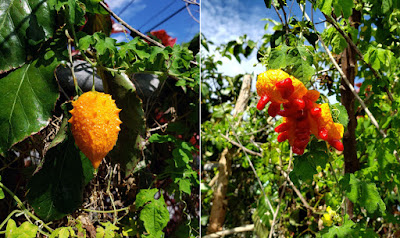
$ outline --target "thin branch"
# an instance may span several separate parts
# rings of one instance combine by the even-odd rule
[[[281,170],[280,170],[283,176],[285,177],[289,184],[295,192],[302,202],[305,207],[310,210],[314,213],[315,211],[313,207],[308,204],[308,203],[301,193],[293,183],[288,175],[285,171]]]
[[[132,27],[124,21],[107,6],[104,2],[100,1],[99,4],[108,12],[118,21],[132,32],[133,32],[151,43],[154,45],[159,46],[157,47],[165,48],[165,46],[149,37],[137,30]]]
[[[259,184],[261,190],[268,205],[273,215],[275,212],[271,203],[264,190],[264,188],[258,175],[251,160],[250,159],[246,150],[242,150],[245,154],[245,156],[254,174]],[[238,136],[232,127],[232,126],[230,123],[229,125],[231,128],[231,130],[237,141],[240,146],[240,148],[244,148],[244,146],[242,145]],[[262,157],[262,154],[257,155],[261,157]]]
[[[378,123],[375,118],[369,110],[354,88],[352,84],[351,84],[342,70],[334,58],[331,52],[324,42],[319,34],[317,34],[318,38],[325,50],[329,57],[329,58],[335,67],[342,77],[344,81],[347,85],[358,101],[371,120],[372,123],[381,134],[383,138],[387,137],[386,133],[380,128]],[[338,28],[335,27],[346,39],[349,43],[355,50],[359,54],[361,58],[370,68],[379,79],[378,73],[373,69],[371,65],[370,65],[364,61],[364,57],[360,51],[351,39],[338,27]],[[311,21],[307,14],[304,10],[303,5],[299,4],[300,9],[304,14],[308,21]],[[393,153],[399,163],[400,163],[400,158],[396,150],[394,150]],[[393,98],[387,88],[385,88],[386,92],[388,96]],[[313,23],[314,31],[318,32],[314,25]],[[332,19],[332,25],[335,26]],[[326,17],[328,22],[329,17]]]
[[[168,123],[165,123],[165,124],[158,126],[159,127],[149,129],[149,132],[155,131],[166,128],[168,125]]]
[[[191,12],[190,7],[189,9],[189,4],[190,3],[186,2],[186,8],[189,14],[192,18],[192,19],[198,23],[200,23],[199,20],[196,19]]]
[[[232,140],[228,137],[222,134],[221,136],[225,138],[230,143],[240,148],[244,151],[245,151],[250,154],[257,156],[262,157],[262,154],[251,150],[249,149],[248,149],[242,145]]]
[[[284,194],[285,194],[287,182],[286,180],[283,184],[283,186],[279,199],[278,205],[276,209],[275,213],[273,216],[273,220],[271,224],[271,229],[269,234],[269,238],[272,238],[274,231],[274,229],[277,218],[278,213],[279,213],[280,207],[282,200]],[[287,173],[289,173],[291,165],[291,164],[293,157],[293,152],[291,147],[290,152],[290,158],[287,170]],[[282,155],[281,150],[279,156],[280,163],[282,166]]]
[[[234,229],[225,230],[217,232],[204,236],[202,237],[205,238],[216,238],[231,234],[243,232],[253,231],[254,229],[254,224],[249,224],[244,226],[233,228]]]
[[[280,14],[273,1],[271,3],[275,10],[282,24],[283,26],[284,24],[281,14],[280,16]]]
[[[329,58],[342,77],[344,81],[354,95],[361,105],[369,117],[370,117],[371,121],[378,130],[382,135],[385,139],[386,135],[384,131],[380,129],[379,125],[374,117],[356,91],[353,86],[349,81],[344,73],[334,58],[328,47],[327,47],[322,38],[319,34],[317,34],[318,38],[325,50],[329,57]],[[304,14],[308,21],[311,21],[307,14],[304,10],[303,6],[299,3],[300,8],[304,13]],[[317,31],[314,25],[314,29],[316,33]]]
[[[352,40],[337,24],[331,17],[323,13],[327,21],[328,22],[344,37],[347,42],[355,51],[359,56],[363,63],[367,65],[370,69],[376,78],[380,79],[382,78],[380,74],[370,65],[372,64],[367,63],[364,58],[363,54],[361,52]],[[386,86],[384,86],[385,91],[387,94],[389,99],[393,102],[394,100],[392,95]]]
[[[191,1],[187,0],[184,0],[182,1],[188,4],[191,4],[199,6],[201,5],[197,2],[196,1],[196,0]]]

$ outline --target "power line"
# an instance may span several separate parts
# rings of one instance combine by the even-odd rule
[[[180,12],[187,7],[186,6],[185,4],[183,7],[179,9],[169,16],[167,17],[163,20],[154,26],[152,27],[147,31],[145,32],[149,32],[151,31],[162,24],[167,21],[174,16]]]
[[[170,3],[161,10],[159,11],[155,14],[150,17],[144,24],[139,27],[138,28],[139,31],[141,28],[149,23],[150,23],[151,20],[155,18],[154,17],[158,15],[163,12],[172,5],[175,1],[176,0],[172,0]]]
[[[127,5],[126,3],[126,6],[122,8],[122,9],[117,15],[121,16],[122,13],[126,11],[133,2],[135,2],[135,0],[131,0]]]

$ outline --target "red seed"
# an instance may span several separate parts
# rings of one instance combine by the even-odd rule
[[[321,108],[319,108],[315,107],[317,108],[312,108],[310,111],[311,115],[314,117],[320,117],[321,115]]]
[[[264,108],[269,101],[270,101],[270,97],[268,96],[262,96],[257,105],[257,109],[260,110],[264,109]]]
[[[280,133],[282,134],[279,134],[277,138],[278,142],[282,142],[287,140],[289,136],[287,131],[284,132]]]
[[[281,124],[275,128],[275,132],[280,133],[286,131],[290,129],[290,124],[288,123],[283,123]]]
[[[329,144],[339,151],[343,151],[344,149],[344,147],[341,141],[337,140],[331,140],[330,139]]]
[[[275,117],[280,109],[280,104],[275,102],[271,102],[270,107],[269,105],[268,112],[269,116],[274,117]]]
[[[328,130],[325,128],[321,128],[320,130],[319,128],[318,135],[322,140],[327,140],[328,138]]]
[[[294,87],[290,78],[286,78],[286,79],[280,81],[275,84],[281,94],[282,98],[286,99],[290,97],[294,91]]]
[[[305,101],[301,99],[295,99],[292,101],[292,105],[298,110],[301,110],[305,108]]]

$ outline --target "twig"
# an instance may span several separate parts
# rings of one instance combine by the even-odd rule
[[[234,229],[225,230],[217,232],[204,236],[202,237],[205,238],[216,238],[231,234],[237,233],[250,231],[254,230],[254,224],[249,224],[244,226],[233,228]]]
[[[282,17],[279,12],[274,3],[274,1],[271,2],[271,3],[275,10],[282,24],[283,26],[284,24]]]
[[[158,126],[159,127],[149,129],[149,132],[156,131],[164,128],[168,126],[168,123],[165,123],[165,124]]]
[[[372,64],[367,63],[364,58],[363,54],[361,52],[352,40],[336,23],[331,17],[323,13],[327,21],[328,22],[344,37],[347,42],[355,51],[363,62],[365,64],[368,66],[374,75],[377,79],[381,79],[382,78],[380,74],[370,65]],[[392,95],[386,86],[384,86],[385,91],[387,94],[389,99],[393,102],[394,100]]]
[[[271,224],[271,229],[269,234],[269,238],[272,238],[272,236],[274,232],[274,228],[276,221],[278,213],[279,213],[280,207],[284,193],[285,193],[286,189],[287,182],[286,181],[283,183],[283,187],[280,195],[278,204],[275,212],[273,216],[273,220]],[[293,157],[293,152],[291,147],[290,152],[290,158],[287,170],[287,172],[288,174],[291,166],[291,164]],[[279,156],[280,163],[282,166],[282,153],[280,153]]]
[[[192,4],[195,5],[200,6],[200,4],[196,2],[196,0],[191,1],[187,0],[183,0],[184,2],[188,4]]]
[[[269,199],[266,194],[264,190],[264,188],[258,175],[251,160],[250,159],[246,150],[243,150],[243,151],[245,154],[245,156],[254,174],[259,184],[261,190],[268,205],[273,215],[275,212]],[[241,148],[244,147],[241,143],[235,131],[231,127],[232,133],[233,133]],[[228,125],[232,126],[231,124]],[[261,156],[262,158],[262,155]]]
[[[298,196],[302,202],[305,207],[310,210],[314,213],[315,211],[313,207],[311,207],[301,193],[293,183],[288,175],[285,171],[281,170],[281,172],[283,175],[287,180],[289,184]]]
[[[200,23],[199,20],[196,19],[191,12],[190,8],[189,7],[189,3],[186,1],[185,0],[186,4],[186,8],[189,14],[192,18],[192,19],[198,23]]]
[[[257,156],[262,157],[262,154],[251,150],[249,149],[248,149],[242,145],[232,140],[228,137],[222,134],[221,136],[225,138],[230,143],[240,148],[244,151],[245,151],[250,154]]]

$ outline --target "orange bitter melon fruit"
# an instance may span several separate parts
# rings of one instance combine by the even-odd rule
[[[94,168],[98,168],[102,160],[112,149],[116,143],[120,129],[121,120],[119,118],[119,112],[122,110],[117,108],[115,102],[110,95],[103,93],[90,91],[83,94],[75,101],[72,102],[73,108],[70,112],[73,116],[68,120],[71,124],[71,130],[77,146],[86,156],[91,162]]]

